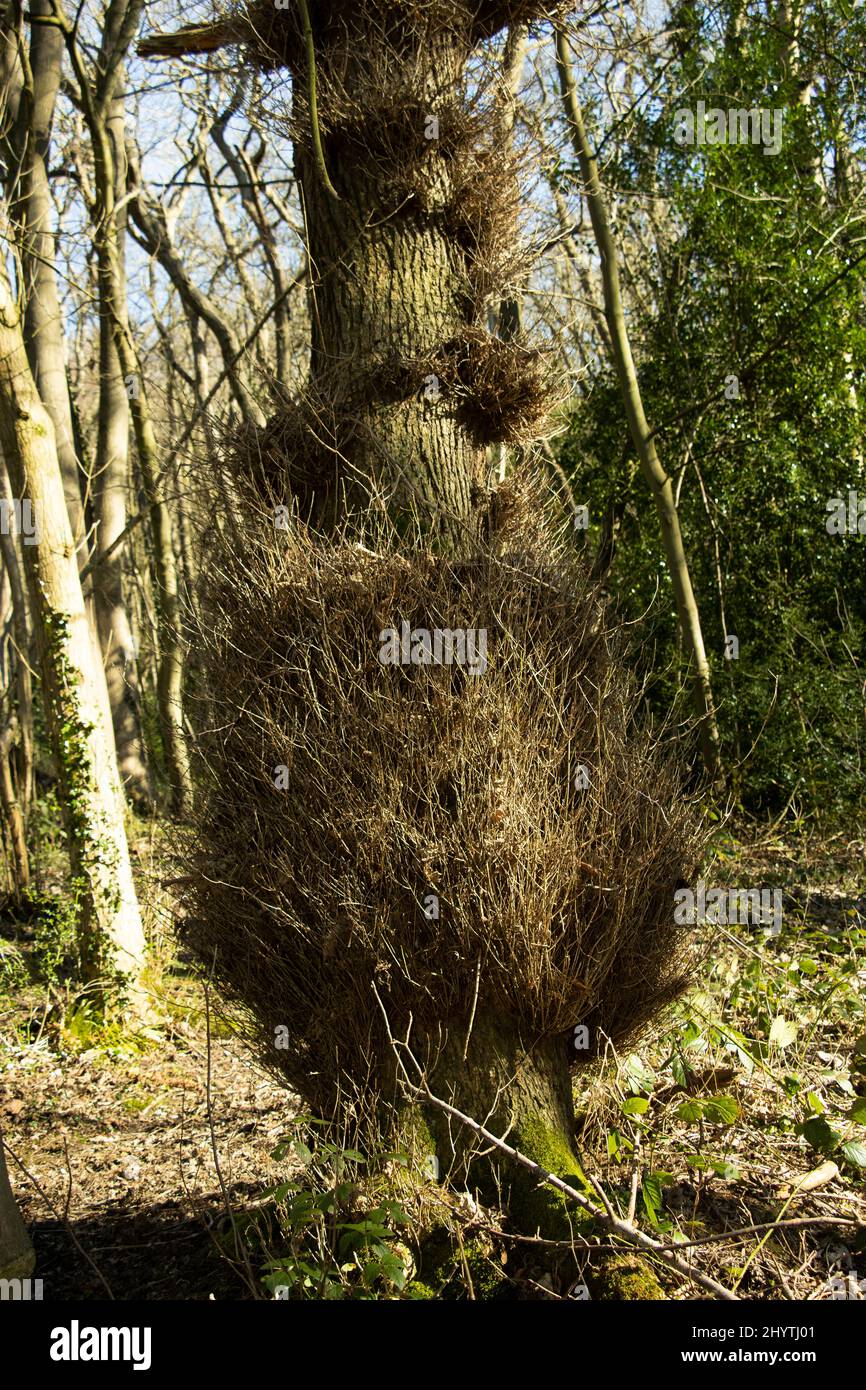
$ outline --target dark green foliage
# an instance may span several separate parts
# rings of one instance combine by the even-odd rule
[[[643,284],[640,303],[653,306],[630,323],[646,410],[668,472],[680,483],[680,514],[714,677],[724,753],[741,805],[756,813],[779,812],[793,796],[803,809],[826,816],[844,813],[861,795],[863,761],[862,670],[866,605],[866,537],[827,533],[829,499],[866,498],[863,451],[866,356],[862,215],[842,128],[853,146],[862,123],[851,73],[866,54],[866,24],[837,2],[825,13],[807,5],[800,45],[802,67],[822,73],[809,107],[798,102],[796,78],[785,72],[777,27],[762,6],[752,7],[737,35],[729,7],[679,6],[674,17],[681,36],[677,61],[662,73],[654,100],[616,136],[620,143],[606,173],[610,187],[667,198],[675,235],[656,244],[649,295]],[[560,456],[596,526],[589,539],[599,544],[604,517],[615,522],[616,548],[607,583],[630,618],[650,607],[652,698],[666,707],[682,678],[668,574],[660,570],[657,525],[635,464],[614,380],[603,371],[576,410]],[[708,107],[782,109],[782,150],[775,156],[752,144],[678,145],[673,114],[700,101]],[[733,633],[739,640],[739,658],[725,659],[725,637]],[[816,150],[824,173],[814,182]]]

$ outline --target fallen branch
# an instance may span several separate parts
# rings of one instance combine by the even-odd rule
[[[676,1242],[676,1249],[680,1251],[716,1243],[748,1240],[755,1234],[766,1231],[807,1228],[811,1226],[825,1226],[841,1225],[859,1228],[864,1224],[855,1218],[819,1216],[762,1223],[715,1233],[691,1240]],[[591,1252],[611,1252],[619,1247],[604,1246],[590,1240],[557,1240],[505,1231],[490,1223],[479,1222],[482,1228],[498,1239],[542,1246],[550,1248],[585,1250]]]

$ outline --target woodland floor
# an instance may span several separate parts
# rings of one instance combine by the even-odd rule
[[[769,946],[748,929],[734,928],[734,944],[714,950],[703,979],[672,1021],[630,1058],[610,1058],[604,1070],[577,1080],[580,1155],[624,1211],[628,1206],[637,1139],[643,1178],[636,1215],[641,1228],[664,1239],[707,1241],[695,1249],[695,1264],[751,1300],[827,1298],[831,1274],[866,1274],[866,1167],[847,1159],[839,1145],[866,1133],[847,1119],[866,1089],[855,1062],[864,1033],[866,895],[863,877],[863,844],[838,842],[796,850],[779,842],[730,849],[724,875],[731,884],[785,884],[785,924],[781,940]],[[9,1170],[26,1220],[30,1224],[47,1299],[240,1299],[266,1296],[253,1267],[235,1256],[232,1220],[286,1175],[287,1160],[271,1157],[297,1112],[296,1102],[252,1061],[240,1040],[221,1022],[208,1031],[201,982],[177,962],[163,976],[170,1019],[153,1039],[108,1038],[90,1031],[83,1013],[32,974],[33,930],[0,921],[0,1125],[13,1156]],[[517,1297],[562,1297],[566,1290],[544,1276],[531,1243],[518,1242],[498,1213],[478,1214],[499,1274],[505,1264]],[[815,1223],[731,1240],[722,1233],[778,1219],[811,1219]],[[836,1167],[814,1191],[787,1198],[792,1184],[829,1159]],[[812,1144],[795,1127],[810,1115],[825,1118],[840,1144],[817,1133]],[[771,1021],[791,1019],[799,1034],[783,1046],[769,1043]],[[665,1278],[670,1297],[696,1297],[699,1291]],[[629,1100],[648,1102],[638,1116]]]
[[[280,1174],[269,1157],[293,1108],[291,1098],[253,1064],[238,1039],[212,1038],[209,1093],[206,1034],[182,1025],[164,1045],[132,1056],[85,1048],[76,1055],[60,1055],[44,1038],[7,1057],[0,1081],[0,1120],[7,1142],[28,1173],[9,1165],[26,1222],[30,1222],[46,1296],[54,1299],[194,1299],[251,1297],[242,1272],[229,1257],[230,1242],[222,1184],[232,1209],[240,1209]],[[219,1176],[214,1162],[214,1145],[219,1159]]]

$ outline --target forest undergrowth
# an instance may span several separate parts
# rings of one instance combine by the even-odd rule
[[[101,1025],[84,990],[65,978],[63,932],[60,858],[43,842],[43,872],[31,916],[4,914],[0,933],[0,1114],[24,1217],[31,1226],[42,1276],[53,1298],[579,1299],[587,1296],[584,1271],[605,1254],[627,1250],[610,1231],[580,1231],[568,1252],[511,1228],[508,1213],[426,1176],[421,1186],[407,1184],[404,1155],[391,1155],[373,1177],[365,1158],[301,1112],[298,1101],[251,1059],[231,1019],[219,1014],[206,980],[173,939],[170,886],[159,865],[164,828],[140,821],[133,841],[158,966],[150,983],[158,1003],[158,1022],[137,1034]],[[574,1068],[576,1149],[590,1186],[621,1220],[677,1251],[690,1267],[746,1300],[820,1299],[861,1296],[866,1269],[866,1006],[863,993],[866,892],[862,843],[790,827],[719,832],[709,875],[718,886],[762,884],[782,893],[779,935],[751,925],[697,925],[707,952],[695,984],[628,1056],[609,1048],[600,1061]],[[701,1297],[701,1289],[652,1258],[628,1256],[636,1278],[650,1264],[669,1299]],[[438,1211],[457,1241],[434,1268],[418,1237]]]

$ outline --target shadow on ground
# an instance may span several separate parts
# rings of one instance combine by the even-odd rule
[[[36,1220],[30,1228],[37,1256],[37,1276],[42,1279],[44,1301],[133,1300],[209,1300],[244,1300],[252,1297],[243,1268],[230,1259],[222,1244],[231,1249],[231,1238],[218,1197],[209,1203],[203,1202],[195,1215],[172,1200],[155,1206],[132,1207],[124,1202],[106,1202],[101,1210],[66,1225],[58,1219]],[[231,1193],[239,1207],[247,1193]]]

